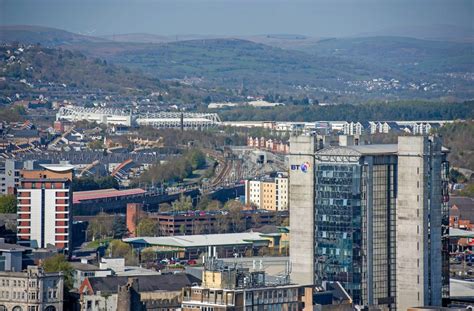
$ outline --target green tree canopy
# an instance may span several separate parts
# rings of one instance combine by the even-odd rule
[[[74,269],[66,259],[64,255],[58,254],[49,258],[48,258],[43,261],[42,266],[45,272],[63,272],[65,279],[65,286],[66,290],[72,289],[73,285],[73,273]]]
[[[15,195],[0,195],[0,214],[11,213],[16,213],[17,211],[17,200]]]
[[[89,222],[88,229],[89,236],[93,239],[102,239],[114,236],[114,218],[116,217],[111,217],[111,215],[102,212],[97,215]]]
[[[137,227],[137,236],[156,236],[158,230],[158,224],[156,220],[149,218],[143,218],[139,223]]]
[[[123,237],[127,234],[128,231],[125,222],[125,218],[123,217],[115,216],[113,222],[112,226],[113,238],[115,239],[119,239]]]
[[[178,211],[186,211],[191,210],[193,206],[192,204],[192,200],[190,196],[187,196],[181,195],[179,199],[172,202],[172,206],[173,210]]]
[[[103,189],[115,188],[119,187],[118,183],[113,176],[106,176],[102,177],[90,177],[74,178],[73,180],[72,187],[73,191],[83,191]]]

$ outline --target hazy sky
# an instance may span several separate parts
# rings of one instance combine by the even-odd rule
[[[166,35],[183,34],[249,35],[256,34],[302,34],[312,36],[347,36],[409,26],[454,25],[473,30],[474,10],[474,0],[301,0],[207,0],[203,1],[197,0],[112,0],[0,0],[0,24],[16,24],[48,26],[85,34],[99,35],[141,32]]]

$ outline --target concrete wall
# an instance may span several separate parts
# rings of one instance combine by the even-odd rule
[[[295,136],[290,138],[289,175],[289,202],[290,224],[291,231],[290,240],[291,280],[299,284],[308,285],[314,283],[314,177],[314,166],[315,136]]]
[[[405,310],[410,307],[424,305],[441,306],[441,199],[440,195],[441,159],[439,142],[432,144],[427,137],[416,136],[418,137],[399,137],[398,146],[399,159],[398,168],[397,229],[396,233],[397,239],[396,255],[397,269],[397,310]],[[430,224],[431,232],[427,231]]]

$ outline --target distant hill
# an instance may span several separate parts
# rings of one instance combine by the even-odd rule
[[[39,44],[47,46],[55,46],[66,45],[74,43],[99,42],[104,42],[108,41],[105,39],[94,37],[77,34],[58,29],[39,26],[17,25],[9,26],[5,25],[0,27],[0,42],[4,43],[17,41],[24,44]]]
[[[32,85],[54,83],[80,89],[95,90],[101,89],[107,91],[120,93],[147,90],[153,90],[157,91],[164,87],[160,81],[156,79],[145,77],[141,74],[135,71],[110,64],[103,60],[88,58],[79,52],[75,51],[41,47],[32,45],[28,47],[18,48],[7,46],[0,47],[0,69],[2,76],[8,79],[10,88],[16,85],[22,85],[26,88],[27,83]],[[22,78],[25,82],[21,83]]]
[[[3,41],[14,40],[27,43],[39,42],[43,45],[59,47],[80,52],[88,57],[105,59],[109,63],[140,70],[154,79],[179,81],[209,90],[217,90],[231,94],[261,94],[278,93],[289,96],[310,97],[326,101],[343,102],[364,101],[368,99],[385,99],[392,100],[416,98],[429,99],[465,100],[474,98],[472,86],[474,79],[474,50],[473,43],[426,40],[403,37],[328,38],[324,39],[313,38],[300,35],[273,34],[269,35],[243,36],[235,38],[217,38],[213,36],[185,35],[176,37],[145,34],[130,34],[107,36],[103,38],[88,37],[48,28],[21,26],[0,27]]]
[[[474,45],[471,43],[465,43],[425,40],[403,37],[365,37],[363,38],[355,38],[329,39],[321,40],[314,44],[300,49],[303,51],[317,55],[329,57],[333,56],[371,64],[376,64],[390,70],[405,72],[408,74],[419,71],[430,72],[474,72]]]
[[[419,39],[456,42],[474,43],[474,29],[471,24],[471,28],[442,24],[436,24],[438,25],[425,26],[413,25],[409,25],[402,27],[383,29],[379,31],[375,32],[362,33],[353,37],[395,36],[400,37],[407,37]]]
[[[316,83],[327,86],[331,85],[335,87],[342,82],[337,79],[356,79],[370,76],[369,68],[354,63],[349,60],[336,59],[332,57],[322,57],[298,51],[281,49],[245,40],[235,39],[210,39],[173,42],[163,44],[143,46],[136,49],[131,53],[127,50],[118,50],[108,55],[109,59],[115,63],[138,68],[151,75],[163,79],[183,79],[187,77],[195,77],[202,78],[205,84],[224,87],[262,89],[286,87],[299,84]],[[87,51],[94,52],[96,44],[88,44]]]
[[[132,33],[128,34],[117,34],[100,36],[100,38],[103,38],[109,41],[119,42],[138,43],[163,43],[173,41],[173,37],[167,36],[157,35],[145,33]]]

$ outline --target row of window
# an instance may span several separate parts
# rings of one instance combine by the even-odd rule
[[[25,280],[21,280],[13,279],[14,280],[6,279],[1,279],[0,284],[3,286],[7,286],[7,287],[11,286],[16,287],[26,287],[26,282]],[[31,287],[36,287],[36,281],[30,281],[28,286]]]

